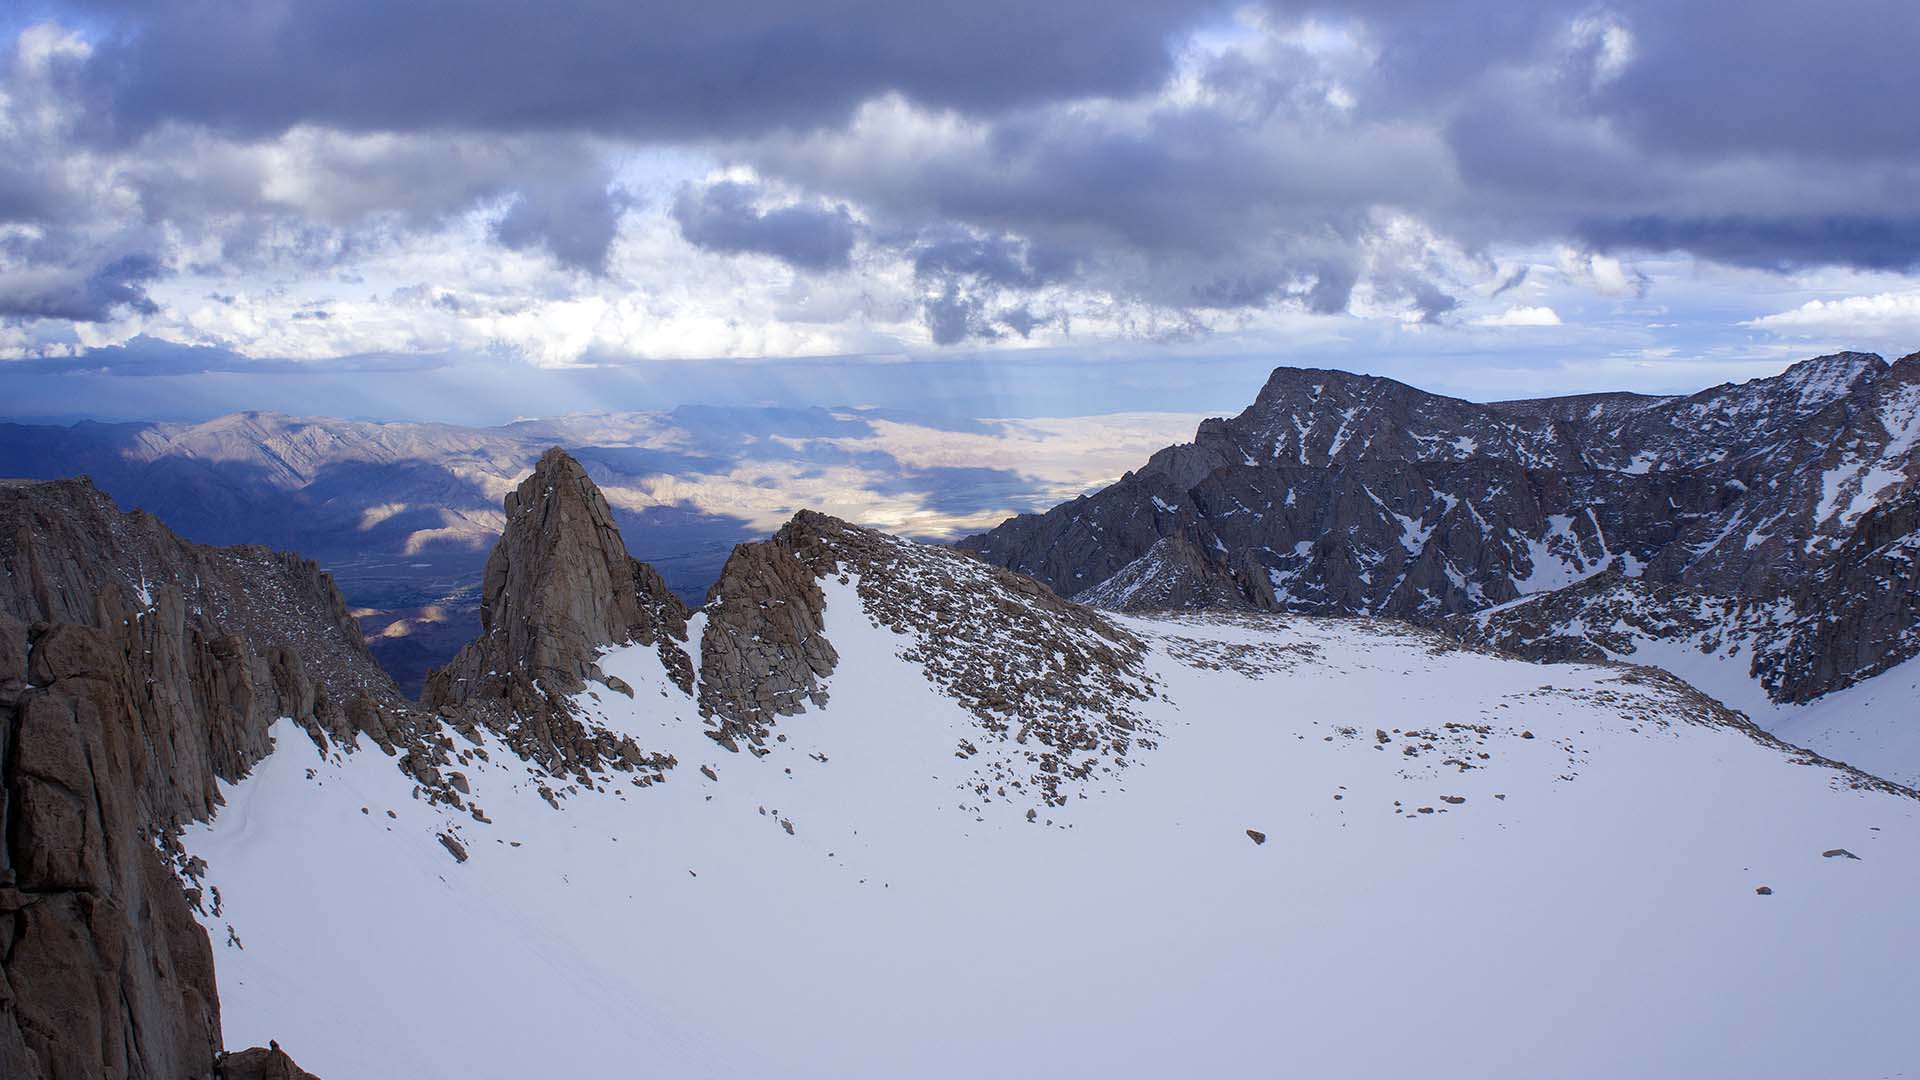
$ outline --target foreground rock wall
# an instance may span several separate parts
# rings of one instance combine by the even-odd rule
[[[0,859],[0,1075],[11,1077],[214,1077],[220,1048],[219,1011],[211,948],[169,860],[177,827],[214,812],[218,781],[238,779],[271,748],[267,729],[279,716],[292,716],[318,738],[367,734],[382,742],[404,725],[405,705],[370,658],[330,581],[311,562],[255,548],[214,549],[183,543],[147,515],[122,515],[85,479],[44,484],[0,483]]]

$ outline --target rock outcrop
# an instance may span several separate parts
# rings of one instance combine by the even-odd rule
[[[1793,595],[1796,629],[1779,662],[1777,699],[1799,703],[1852,684],[1920,654],[1920,489],[1908,489],[1903,495],[1880,504],[1864,514],[1851,535]]]
[[[1174,533],[1158,539],[1142,557],[1134,560],[1104,581],[1079,595],[1079,602],[1109,610],[1132,611],[1188,609],[1232,610],[1257,608],[1257,602],[1247,594],[1229,568],[1208,555],[1182,533]]]
[[[1136,706],[1156,692],[1144,666],[1145,644],[1097,611],[1063,600],[1038,582],[946,548],[916,543],[803,510],[768,541],[737,547],[705,608],[700,689],[700,708],[714,726],[709,735],[730,749],[764,753],[777,719],[826,702],[828,682],[842,659],[826,633],[826,579],[854,587],[859,610],[847,615],[893,631],[897,656],[919,664],[930,684],[973,714],[979,729],[955,751],[974,766],[967,794],[984,804],[1013,791],[1052,807],[1063,806],[1078,785],[1122,771],[1135,748],[1151,748],[1157,735]]]
[[[318,1080],[313,1075],[301,1069],[277,1044],[267,1048],[252,1048],[223,1056],[219,1063],[218,1080]]]
[[[737,545],[709,593],[703,609],[707,616],[702,636],[699,697],[702,714],[722,720],[715,737],[725,745],[737,747],[739,738],[758,746],[776,717],[802,712],[807,704],[824,705],[828,697],[821,684],[838,663],[838,654],[823,633],[824,596],[817,579],[837,568],[820,530],[838,522],[804,511],[765,542]]]
[[[215,1076],[220,1029],[212,950],[171,862],[178,827],[211,814],[218,803],[217,780],[236,780],[272,747],[267,728],[281,715],[297,719],[316,739],[369,737],[385,745],[407,732],[407,708],[370,657],[330,580],[310,562],[258,548],[212,549],[182,542],[145,514],[124,515],[84,479],[40,484],[0,484],[0,846],[0,1076],[172,1078]]]
[[[603,648],[630,643],[656,646],[669,675],[689,694],[693,689],[692,661],[684,649],[689,612],[652,568],[629,557],[604,497],[577,461],[557,447],[544,454],[530,476],[505,498],[506,528],[487,561],[482,596],[482,636],[464,647],[447,666],[430,673],[421,703],[448,716],[466,714],[500,732],[519,753],[557,773],[647,764],[651,760],[630,739],[581,724],[565,701],[592,681],[605,681],[596,661]]]

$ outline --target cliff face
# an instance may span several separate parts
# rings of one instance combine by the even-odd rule
[[[1853,534],[1839,547],[1817,576],[1798,591],[1793,599],[1801,625],[1780,663],[1778,681],[1781,701],[1802,702],[1865,679],[1920,653],[1920,487],[1885,502],[1863,515]]]
[[[573,458],[557,448],[547,451],[531,474],[504,502],[507,525],[486,563],[481,618],[490,653],[558,690],[577,691],[591,674],[597,648],[618,642],[653,643],[663,632],[684,636],[686,611],[658,586],[657,575],[629,557],[603,495]]]
[[[266,731],[278,716],[292,716],[317,739],[367,734],[385,746],[406,724],[406,706],[371,659],[330,580],[311,562],[257,548],[213,549],[182,542],[145,514],[123,515],[85,479],[41,484],[0,483],[0,834],[0,1071],[6,1077],[199,1077],[216,1075],[220,1017],[211,950],[192,910],[201,898],[183,889],[168,861],[177,827],[213,813],[219,780],[238,779],[272,747]]]
[[[579,463],[557,447],[543,455],[532,474],[505,499],[506,526],[486,565],[482,604],[482,636],[464,647],[446,667],[430,673],[421,702],[447,716],[461,711],[503,733],[520,753],[556,772],[578,771],[610,764],[638,765],[644,757],[631,740],[583,726],[564,704],[564,697],[604,678],[595,662],[603,647],[625,643],[653,644],[683,690],[692,693],[693,665],[683,648],[689,612],[652,569],[628,556],[606,501]]]

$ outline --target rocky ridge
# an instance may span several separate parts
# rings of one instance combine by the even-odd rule
[[[195,867],[178,859],[177,830],[216,810],[219,781],[237,779],[272,748],[267,730],[276,717],[292,717],[317,741],[366,735],[391,753],[412,736],[408,708],[370,658],[331,581],[311,562],[259,548],[212,549],[180,541],[147,514],[123,515],[85,479],[40,484],[0,483],[0,823],[0,942],[0,1073],[10,1077],[211,1077],[219,1072],[220,1026],[211,947],[193,912],[219,902],[191,885]]]
[[[1007,789],[1038,793],[1043,805],[1063,806],[1078,785],[1126,767],[1128,754],[1152,747],[1156,733],[1136,706],[1155,692],[1144,668],[1144,644],[1092,609],[1065,601],[1036,581],[943,548],[909,541],[804,510],[770,540],[737,548],[704,610],[700,696],[702,712],[717,722],[710,735],[725,746],[763,752],[777,717],[824,705],[838,655],[825,633],[823,579],[855,587],[865,616],[903,638],[898,655],[921,665],[928,679],[976,717],[980,734],[955,748],[961,758],[977,761],[971,792],[983,800],[1011,798]]]
[[[1920,477],[1920,353],[1890,365],[1870,354],[1843,353],[1802,362],[1780,376],[1669,399],[1620,394],[1479,404],[1429,394],[1391,380],[1329,371],[1277,369],[1247,411],[1201,424],[1194,443],[1165,449],[1118,483],[1042,514],[1017,517],[959,545],[1084,601],[1125,610],[1194,607],[1400,616],[1436,624],[1471,627],[1474,613],[1511,610],[1493,637],[1532,656],[1565,654],[1571,621],[1548,633],[1537,601],[1507,609],[1521,599],[1575,589],[1551,607],[1566,617],[1606,586],[1578,587],[1597,576],[1644,582],[1636,606],[1670,605],[1665,618],[1682,622],[1697,605],[1789,607],[1788,627],[1771,629],[1761,676],[1780,700],[1805,700],[1856,681],[1920,651],[1904,553],[1913,541],[1909,505]]]

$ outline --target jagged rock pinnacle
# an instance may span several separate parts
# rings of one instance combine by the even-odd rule
[[[605,745],[604,733],[589,733],[568,718],[561,698],[602,677],[595,661],[604,647],[628,643],[658,645],[669,673],[691,693],[692,663],[678,643],[685,640],[688,610],[652,568],[629,557],[606,499],[577,460],[556,446],[541,456],[531,475],[504,499],[506,526],[485,567],[482,595],[482,636],[464,647],[447,666],[430,674],[421,701],[433,709],[463,706],[509,711],[527,719],[521,751],[549,765],[586,763],[606,758],[632,759],[636,752],[630,745]]]
[[[556,689],[578,689],[599,647],[629,640],[651,643],[659,634],[662,613],[673,629],[683,631],[686,612],[658,582],[657,575],[628,555],[605,498],[581,465],[557,446],[543,454],[532,474],[505,498],[506,527],[485,568],[481,614],[484,633],[496,656],[518,661],[531,678],[545,680]]]

